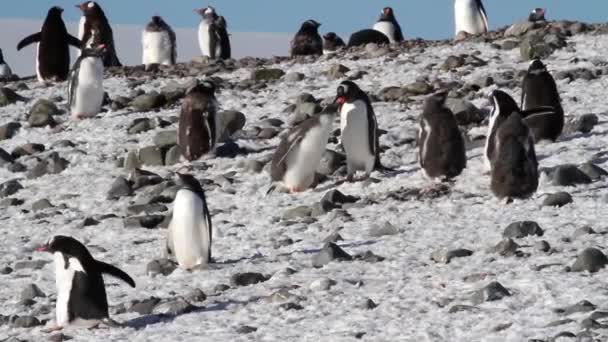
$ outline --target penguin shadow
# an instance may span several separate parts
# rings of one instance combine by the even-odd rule
[[[354,248],[374,245],[379,242],[376,240],[369,240],[367,241],[353,242],[349,243],[339,244],[338,246],[342,248]],[[320,252],[323,248],[313,248],[309,249],[305,249],[297,250],[290,252],[280,254],[277,256],[289,256],[300,253],[303,254],[315,254]]]
[[[576,132],[567,136],[562,136],[559,140],[558,138],[557,142],[569,142],[578,139],[582,138],[601,137],[606,135],[604,133],[596,132],[584,133],[580,132]]]

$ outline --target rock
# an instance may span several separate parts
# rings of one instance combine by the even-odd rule
[[[127,214],[132,215],[136,215],[144,213],[146,214],[153,213],[164,212],[168,211],[168,209],[165,205],[154,203],[150,204],[144,204],[134,205],[127,207]]]
[[[306,76],[302,73],[296,72],[288,72],[285,76],[284,78],[286,82],[290,82],[292,83],[302,81],[305,77]]]
[[[16,328],[32,328],[44,324],[40,322],[36,317],[30,316],[19,316],[21,317],[17,317],[12,323],[12,326]]]
[[[128,135],[129,134],[137,134],[145,132],[151,130],[155,128],[155,124],[154,121],[148,118],[136,118],[130,125],[127,130]]]
[[[406,91],[400,87],[393,86],[387,87],[382,89],[378,94],[378,98],[382,101],[389,102],[396,101],[403,102],[407,102],[409,98]]]
[[[579,169],[589,177],[592,181],[596,181],[601,179],[602,177],[607,176],[608,176],[608,171],[607,171],[596,165],[590,162],[587,162],[578,167],[580,168]]]
[[[599,117],[595,114],[585,114],[576,117],[567,121],[564,128],[564,133],[577,133],[575,132],[586,134],[590,133],[593,129],[599,122]]]
[[[127,181],[124,177],[120,176],[115,179],[107,195],[107,199],[118,199],[122,197],[129,196],[133,195],[133,191],[131,183]]]
[[[571,268],[571,271],[575,272],[579,272],[588,271],[593,273],[598,271],[604,267],[608,263],[608,259],[604,253],[598,249],[594,248],[587,248],[579,255],[574,263]]]
[[[240,327],[236,329],[236,333],[241,334],[247,334],[255,332],[259,329],[255,328],[257,327],[253,327],[245,325],[244,326],[240,326]]]
[[[350,69],[349,68],[341,64],[335,64],[328,70],[327,75],[330,80],[335,80],[343,78],[348,71],[349,73]]]
[[[573,202],[573,198],[572,197],[569,193],[565,192],[559,192],[552,194],[548,194],[544,200],[543,201],[542,205],[545,206],[557,207],[561,207]]]
[[[265,82],[277,80],[286,74],[283,70],[275,68],[269,68],[267,69],[257,69],[252,71],[250,77],[251,80],[259,82]]]
[[[279,305],[279,308],[284,310],[287,311],[293,310],[297,311],[305,309],[300,305],[296,303],[288,302],[290,303],[286,303]]]
[[[11,153],[12,157],[16,159],[18,159],[24,156],[29,156],[37,154],[45,151],[46,147],[42,144],[34,143],[29,143],[21,145],[20,145],[15,148]]]
[[[417,81],[415,82],[407,85],[403,88],[405,92],[406,93],[410,95],[416,96],[419,95],[425,95],[430,93],[434,90],[432,86],[426,82],[424,81]]]
[[[239,155],[244,155],[248,153],[248,150],[239,146],[238,144],[232,141],[229,141],[215,149],[215,156],[219,158],[234,158]]]
[[[139,149],[138,154],[138,159],[143,165],[154,166],[162,166],[164,161],[162,151],[159,147],[155,146],[150,146]]]
[[[554,172],[552,181],[554,185],[561,186],[575,186],[579,184],[588,184],[593,181],[583,172],[573,165],[561,165],[556,168]]]
[[[20,297],[22,301],[36,298],[41,297],[46,297],[46,295],[39,289],[37,285],[33,284],[28,284],[21,292],[21,293]]]
[[[312,261],[312,266],[318,268],[322,267],[327,264],[335,260],[342,261],[340,260],[345,260],[349,261],[352,260],[352,257],[336,244],[329,242],[328,241],[318,253],[313,256]]]
[[[337,282],[331,279],[327,278],[322,278],[314,281],[309,285],[310,290],[319,292],[322,291],[326,291],[330,289],[333,286],[337,284]]]
[[[452,250],[444,249],[440,249],[431,253],[431,259],[437,263],[448,264],[452,259],[471,256],[473,253],[473,251],[465,249],[456,249]]]
[[[593,235],[598,233],[590,226],[584,226],[575,230],[575,231],[573,234],[573,238],[575,238],[575,239],[585,235]]]
[[[221,126],[220,132],[221,132],[220,136],[219,141],[224,141],[239,131],[242,130],[246,123],[246,116],[241,112],[232,110],[228,111],[220,112],[219,114]]]
[[[45,210],[46,209],[52,208],[54,207],[48,199],[41,199],[32,203],[32,211],[36,212],[37,211]]]
[[[511,296],[510,292],[498,282],[492,282],[483,288],[477,291],[473,294],[471,298],[471,302],[476,305],[483,304],[481,303],[492,301],[496,301],[501,299],[507,296]]]
[[[147,229],[151,229],[162,228],[158,226],[165,220],[165,215],[145,215],[141,216],[134,216],[128,217],[123,220],[123,224],[124,228],[140,228],[142,227]]]
[[[207,298],[206,294],[200,289],[196,288],[192,290],[184,297],[188,300],[192,302],[204,302]]]
[[[262,161],[256,160],[250,160],[247,164],[247,169],[250,173],[257,174],[262,172],[266,164]]]
[[[320,202],[322,208],[326,211],[330,211],[337,208],[341,208],[343,204],[352,203],[356,202],[361,198],[354,196],[346,195],[337,190],[329,190],[323,197]]]
[[[10,88],[3,87],[1,88],[0,89],[0,107],[3,107],[12,104],[16,103],[18,101],[25,101],[26,99],[18,94]]]
[[[586,300],[583,300],[573,305],[568,306],[563,308],[558,308],[554,310],[554,312],[561,315],[568,316],[577,313],[582,313],[594,311],[596,309],[596,305]]]
[[[238,273],[231,276],[230,281],[231,286],[237,286],[239,287],[252,285],[266,281],[271,278],[260,273],[248,272],[245,273]]]
[[[173,146],[166,152],[165,157],[164,163],[167,167],[168,166],[174,165],[180,162],[181,153],[180,150],[179,146],[175,145],[177,146]]]
[[[470,102],[464,99],[448,98],[446,102],[446,106],[452,111],[459,125],[480,124],[485,118],[483,112]]]
[[[316,172],[323,175],[331,175],[335,173],[345,162],[346,158],[344,154],[339,153],[332,150],[326,149],[323,155],[320,163],[317,168]]]
[[[130,312],[135,312],[141,315],[148,315],[152,313],[154,309],[161,301],[159,298],[154,297],[150,297],[150,298],[143,300],[140,301],[136,299],[128,310]]]
[[[517,250],[520,246],[516,243],[510,238],[503,240],[496,245],[492,250],[502,256],[511,256],[516,254]]]
[[[21,124],[17,122],[10,122],[1,126],[0,127],[0,141],[10,139],[15,136],[21,127]]]
[[[545,59],[552,54],[553,50],[548,43],[546,43],[543,36],[539,34],[529,34],[522,39],[520,45],[520,54],[523,61],[528,61],[537,58]]]
[[[55,120],[53,119],[53,115],[57,115],[61,114],[61,113],[54,103],[48,100],[44,99],[40,99],[34,104],[29,113],[28,118],[28,122],[31,127],[55,126]]]
[[[542,252],[549,252],[551,248],[550,244],[546,241],[544,240],[540,240],[542,241],[535,242],[534,247],[535,250]]]
[[[307,217],[311,216],[312,212],[312,208],[308,206],[300,206],[289,209],[283,213],[282,220],[292,220],[300,218]]]
[[[377,255],[370,251],[366,251],[366,252],[359,254],[355,255],[353,259],[355,260],[359,260],[364,262],[373,263],[381,262],[387,259],[381,256]]]
[[[155,91],[151,91],[151,92],[137,96],[132,100],[131,105],[136,112],[148,112],[152,110],[163,106],[167,102],[164,96]]]
[[[156,185],[162,183],[164,179],[157,174],[146,170],[136,168],[131,170],[128,176],[128,181],[131,185],[133,190],[136,190],[148,186],[152,185]]]
[[[503,233],[503,237],[508,238],[522,238],[531,235],[541,236],[545,233],[540,226],[536,222],[530,221],[522,221],[513,223],[506,227]]]
[[[91,217],[87,217],[82,221],[81,226],[82,227],[89,227],[99,225],[101,222]]]
[[[538,25],[534,22],[528,21],[522,21],[514,24],[509,27],[504,33],[504,37],[511,36],[520,36],[535,28]]]
[[[369,231],[369,235],[372,237],[378,237],[396,235],[400,233],[398,228],[397,228],[389,222],[387,221],[386,221],[382,224],[373,224]]]
[[[150,276],[155,276],[159,274],[166,276],[170,275],[177,267],[177,265],[168,259],[160,259],[158,260],[154,260],[148,263],[146,267],[146,274]]]
[[[257,137],[260,139],[265,139],[263,140],[270,139],[271,139],[275,137],[279,134],[279,130],[275,128],[271,127],[265,127],[267,128],[262,128],[260,132],[258,133]]]
[[[450,308],[447,312],[451,314],[461,312],[472,312],[479,311],[479,309],[478,308],[474,306],[464,305],[455,305],[451,307]]]
[[[49,336],[48,340],[51,342],[59,342],[68,341],[73,339],[73,337],[66,335],[62,333],[57,333],[50,336]]]
[[[182,298],[178,298],[178,299],[157,305],[153,309],[152,313],[156,314],[176,316],[186,314],[193,311],[197,308]]]
[[[0,166],[5,166],[13,163],[14,162],[14,158],[11,154],[4,150],[5,149],[0,148]]]
[[[0,198],[2,198],[10,196],[16,193],[20,190],[24,188],[23,187],[17,180],[10,180],[1,184],[0,185]]]
[[[7,275],[12,273],[13,271],[14,270],[10,267],[7,266],[0,268],[0,275]]]
[[[460,67],[464,65],[465,63],[465,59],[461,56],[448,56],[448,57],[441,67],[442,70],[449,71]]]
[[[159,147],[160,148],[168,148],[177,145],[177,131],[173,130],[171,131],[163,131],[159,132],[155,135],[153,139],[155,146]]]
[[[14,270],[32,269],[37,270],[41,269],[51,261],[48,260],[23,260],[15,262],[13,266]]]

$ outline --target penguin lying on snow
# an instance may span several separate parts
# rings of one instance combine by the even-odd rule
[[[323,41],[317,30],[322,25],[314,20],[308,20],[302,24],[291,43],[290,53],[292,57],[296,56],[315,55],[322,55],[323,51]]]
[[[421,166],[424,170],[427,176],[431,178],[436,178],[440,177],[451,178],[458,176],[466,166],[467,162],[464,141],[456,120],[451,110],[445,106],[447,92],[441,92],[428,97],[425,101],[424,108],[419,120],[420,127],[418,143],[419,147],[419,157]]]
[[[323,48],[323,53],[325,54],[334,52],[341,48],[345,47],[345,44],[343,40],[337,34],[333,32],[329,32],[323,36],[324,41]]]
[[[104,94],[103,80],[104,70],[102,59],[107,50],[104,44],[94,48],[88,48],[84,49],[81,55],[77,60],[71,72],[68,87],[68,101],[72,117],[76,119],[81,119],[93,117],[99,113],[103,104]]]
[[[455,0],[455,34],[457,35],[462,31],[474,35],[485,33],[487,33],[489,28],[487,15],[483,4],[481,0]]]
[[[393,9],[390,7],[385,7],[381,13],[381,15],[378,20],[373,27],[373,29],[383,33],[389,38],[390,43],[401,43],[404,39],[401,28],[399,24],[394,15]]]
[[[187,270],[191,270],[196,267],[203,267],[210,263],[211,258],[212,226],[211,218],[207,204],[205,194],[199,182],[192,175],[177,173],[177,182],[180,187],[174,200],[172,218],[168,228],[167,247],[167,251],[170,256],[174,257],[180,268]]]
[[[33,43],[38,42],[36,62],[36,71],[38,81],[42,83],[51,82],[58,82],[65,81],[68,76],[70,68],[70,56],[69,45],[80,48],[81,44],[80,40],[70,35],[61,16],[63,11],[60,7],[52,7],[49,11],[40,31],[25,38],[17,44],[17,51]]]
[[[199,27],[198,33],[199,45],[202,55],[214,59],[222,59],[222,60],[231,58],[231,48],[229,36],[227,29],[227,24],[225,18],[218,15],[212,6],[200,9],[194,11],[202,17]]]
[[[89,327],[94,327],[109,317],[106,291],[102,274],[108,274],[122,280],[134,288],[136,284],[131,277],[123,271],[112,265],[94,259],[85,246],[74,238],[65,236],[55,236],[45,245],[37,249],[54,254],[54,260],[57,292],[56,309],[56,326],[53,330],[61,329],[69,325],[81,325]]]
[[[390,39],[383,33],[377,30],[373,29],[366,29],[353,33],[350,37],[347,47],[351,47],[362,46],[370,43],[374,43],[380,45],[390,44]]]
[[[0,78],[6,78],[12,76],[12,72],[10,68],[6,62],[5,62],[3,54],[1,48],[0,50]]]
[[[143,47],[142,62],[146,67],[152,64],[172,65],[176,63],[177,50],[176,49],[176,37],[175,33],[169,25],[159,16],[153,16],[151,20],[147,25],[142,35],[142,45]]]
[[[178,145],[183,156],[189,161],[195,160],[214,149],[218,140],[220,134],[219,130],[218,103],[215,97],[215,85],[209,81],[205,81],[188,90],[182,105],[178,126]]]
[[[82,41],[82,49],[95,46],[102,44],[106,46],[106,52],[103,58],[103,63],[104,67],[118,66],[122,66],[117,56],[114,41],[112,29],[106,16],[100,5],[93,1],[87,1],[75,7],[80,8],[83,13],[83,17],[81,18],[79,30],[79,36]]]
[[[271,164],[271,177],[272,181],[281,183],[291,192],[300,192],[304,191],[312,185],[314,181],[315,172],[319,165],[326,147],[329,137],[333,121],[336,114],[335,106],[327,107],[319,114],[309,118],[290,130],[282,139],[273,157]],[[275,190],[273,185],[268,192]]]

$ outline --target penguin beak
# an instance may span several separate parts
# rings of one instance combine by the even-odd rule
[[[36,249],[37,252],[49,252],[50,250],[49,246],[46,244],[44,245],[43,245],[37,248]]]
[[[81,9],[79,10],[85,11],[86,7],[86,3],[81,3],[83,4],[79,4],[75,5],[75,7]]]
[[[335,99],[334,103],[341,105],[340,106],[344,104],[346,101],[346,97],[344,96],[339,96]]]

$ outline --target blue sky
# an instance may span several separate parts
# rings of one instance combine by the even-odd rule
[[[211,4],[228,19],[231,30],[245,32],[295,32],[303,20],[313,18],[322,23],[321,32],[334,31],[345,35],[362,28],[368,27],[374,22],[382,7],[388,5],[393,7],[406,36],[435,39],[453,36],[453,0],[406,0],[381,2],[369,0],[226,0],[209,2],[189,0],[103,0],[99,2],[104,8],[112,23],[123,24],[143,24],[154,14],[162,15],[174,27],[195,27],[199,19],[191,10]],[[548,16],[553,19],[573,19],[593,22],[604,21],[608,12],[608,1],[604,0],[485,0],[485,4],[492,28],[506,25],[526,16],[533,7],[543,7],[548,9]],[[67,21],[78,21],[79,11],[73,6],[80,0],[28,0],[24,1],[2,0],[3,8],[0,14],[0,18],[18,18],[43,19],[48,8],[54,5],[62,6],[65,10],[64,17]]]

